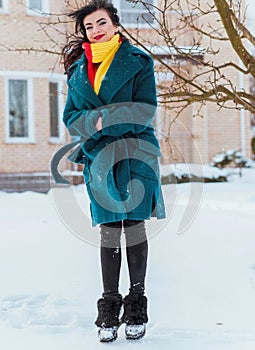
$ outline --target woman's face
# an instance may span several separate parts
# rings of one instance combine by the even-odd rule
[[[111,19],[108,14],[106,10],[102,9],[99,9],[94,12],[90,14],[85,17],[83,22],[86,31],[87,37],[90,43],[98,43],[110,41],[117,31],[118,26],[113,24]]]

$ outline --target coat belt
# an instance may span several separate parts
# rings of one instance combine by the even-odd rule
[[[50,164],[50,168],[52,176],[55,182],[59,184],[72,184],[60,174],[58,170],[58,166],[60,162],[61,159],[72,149],[78,144],[83,141],[81,139],[80,140],[74,141],[61,147],[54,155],[51,160]],[[83,156],[82,155],[82,150],[80,144],[71,154],[68,158],[71,161],[76,161],[76,163],[78,159],[78,163],[82,163],[81,159],[79,157]]]

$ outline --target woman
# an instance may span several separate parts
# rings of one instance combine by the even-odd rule
[[[101,259],[103,286],[103,293],[97,304],[98,308],[98,316],[95,323],[99,327],[98,334],[100,342],[109,342],[116,339],[119,324],[126,323],[125,332],[127,339],[139,339],[145,335],[145,326],[148,321],[147,310],[147,299],[145,295],[145,281],[148,247],[144,221],[152,216],[159,218],[165,218],[164,206],[159,179],[158,158],[160,154],[158,142],[155,137],[151,123],[156,109],[156,93],[152,58],[132,45],[119,31],[119,18],[116,10],[108,0],[92,0],[89,4],[70,14],[76,21],[76,33],[80,34],[78,38],[69,43],[64,49],[64,63],[68,78],[68,95],[64,112],[63,120],[71,135],[80,137],[80,146],[68,159],[84,165],[84,178],[90,199],[92,226],[100,224],[101,242]],[[119,279],[121,263],[120,237],[123,228],[125,234],[127,259],[130,281],[129,294],[123,299],[119,292]],[[124,311],[120,320],[120,312],[123,305]]]

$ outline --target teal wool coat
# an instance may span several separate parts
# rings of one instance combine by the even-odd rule
[[[164,204],[160,184],[158,158],[161,154],[157,140],[151,123],[155,113],[157,103],[153,63],[152,59],[145,53],[132,45],[128,41],[124,41],[118,50],[102,82],[98,96],[94,91],[88,79],[87,68],[87,60],[84,54],[68,70],[68,94],[63,116],[63,120],[71,135],[80,138],[80,145],[68,159],[74,162],[84,164],[84,179],[90,200],[90,207],[93,226],[100,224],[128,219],[137,220],[144,220],[154,216],[158,218],[165,218]],[[95,125],[100,115],[102,119],[102,130],[97,132]]]

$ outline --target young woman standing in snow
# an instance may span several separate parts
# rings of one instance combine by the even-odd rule
[[[159,146],[151,123],[157,107],[153,62],[147,54],[132,45],[119,31],[119,18],[116,10],[108,0],[93,0],[88,4],[69,15],[76,20],[76,30],[77,38],[69,43],[64,49],[64,65],[67,73],[68,93],[63,120],[71,135],[80,137],[80,145],[69,159],[84,165],[84,178],[89,196],[92,221],[93,226],[100,224],[101,242],[100,254],[102,271],[103,293],[97,304],[98,308],[98,316],[95,323],[99,327],[98,334],[100,342],[108,342],[116,339],[119,324],[126,323],[125,332],[127,339],[139,339],[145,335],[145,326],[148,321],[147,310],[147,299],[145,295],[145,280],[148,250],[148,246],[144,221],[152,216],[159,218],[165,218],[164,206],[159,179],[158,159],[160,155]],[[121,262],[121,248],[120,239],[123,228],[125,234],[127,259],[130,281],[129,294],[123,299],[119,292],[119,281]],[[124,311],[120,320],[122,306]]]

